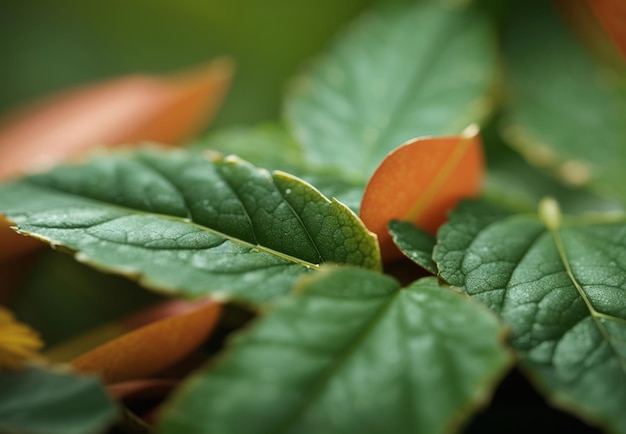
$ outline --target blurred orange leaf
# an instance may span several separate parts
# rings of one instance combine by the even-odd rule
[[[615,71],[618,75],[622,75],[626,65],[624,56],[615,42],[591,9],[590,4],[584,0],[573,1],[571,0],[555,0],[555,4],[561,16],[565,21],[576,36],[584,45],[587,50],[601,63],[605,66]]]
[[[626,58],[626,2],[623,0],[587,0],[587,2],[606,31],[610,35],[621,52],[623,57]]]
[[[204,301],[197,303],[179,301],[168,303],[165,307],[170,311],[165,314],[172,315],[145,326],[106,343],[74,359],[71,363],[77,370],[84,372],[98,372],[106,384],[146,378],[158,373],[182,360],[197,348],[208,336],[216,325],[222,306],[213,301]],[[159,317],[165,313],[160,310]]]
[[[112,146],[147,141],[154,141],[168,144],[177,143],[194,135],[209,121],[221,103],[230,82],[233,70],[232,62],[225,59],[218,59],[208,64],[170,76],[161,77],[145,75],[134,75],[70,90],[39,103],[8,117],[0,126],[0,180],[42,169],[82,155],[97,146]],[[0,218],[0,262],[11,256],[16,256],[40,244],[10,231],[6,222]]]
[[[360,216],[368,228],[378,235],[384,261],[387,261],[400,257],[400,253],[393,243],[387,228],[388,222],[394,219],[414,222],[419,227],[433,234],[446,219],[446,214],[460,199],[476,195],[479,191],[483,170],[482,147],[477,127],[471,126],[462,135],[419,138],[404,144],[389,154],[379,166],[367,184],[361,206]]]

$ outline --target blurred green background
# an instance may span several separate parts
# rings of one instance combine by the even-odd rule
[[[227,2],[214,0],[137,0],[131,1],[35,0],[15,1],[1,0],[0,5],[0,52],[3,58],[0,73],[0,117],[13,107],[59,89],[104,78],[139,72],[152,73],[165,72],[204,62],[219,55],[228,55],[235,59],[237,67],[234,83],[224,106],[213,125],[220,126],[277,119],[286,82],[314,56],[330,43],[330,39],[354,17],[371,4],[374,0],[300,0],[296,2],[285,0],[231,0]]]

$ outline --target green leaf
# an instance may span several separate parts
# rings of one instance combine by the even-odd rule
[[[434,237],[426,232],[417,227],[412,222],[407,222],[394,220],[389,223],[389,231],[395,244],[405,255],[426,270],[436,275],[438,272],[436,264],[432,259],[432,254],[436,241]]]
[[[570,31],[553,9],[554,5],[548,1],[517,2],[517,7],[512,10],[504,40],[505,63],[510,95],[503,132],[509,140],[531,163],[550,169],[572,185],[588,185],[600,194],[626,201],[626,191],[623,187],[626,179],[623,163],[626,159],[626,88],[624,78],[613,74],[607,67],[599,64]]]
[[[523,214],[513,214],[484,203],[467,201],[452,213],[449,221],[439,232],[434,258],[438,265],[441,278],[486,304],[503,318],[510,328],[512,345],[522,354],[524,364],[536,375],[551,400],[561,406],[579,413],[595,423],[601,423],[618,432],[626,432],[626,414],[623,407],[626,395],[626,218],[564,219],[561,223],[557,208],[544,207],[541,217]]]
[[[295,278],[325,262],[342,263],[380,270],[380,255],[376,239],[350,210],[336,200],[330,201],[305,182],[285,173],[264,171],[234,157],[205,160],[194,153],[145,150],[140,152],[114,154],[77,166],[61,167],[47,173],[28,177],[0,187],[0,211],[17,224],[19,231],[74,251],[78,260],[104,270],[135,278],[148,287],[193,296],[218,293],[249,301],[265,301],[289,291]]]
[[[37,368],[28,368],[20,371],[10,372],[0,372],[0,432],[20,434],[80,434],[104,432],[117,418],[118,410],[115,404],[95,377],[79,377],[66,372],[58,372]]]
[[[345,178],[340,174],[333,170],[314,170],[298,172],[298,176],[315,186],[325,195],[328,197],[336,198],[348,207],[355,213],[359,214],[361,203],[366,185]]]
[[[346,178],[343,172],[313,165],[307,161],[302,149],[285,129],[278,125],[264,124],[256,127],[234,127],[221,130],[193,143],[192,149],[203,151],[217,151],[223,154],[234,154],[260,167],[285,171],[293,174],[316,186],[325,196],[336,198],[357,214],[359,210],[365,185]]]
[[[316,164],[340,169],[358,181],[365,182],[387,153],[407,140],[420,136],[460,133],[471,123],[480,120],[489,112],[491,103],[488,93],[495,79],[495,48],[491,25],[485,16],[471,9],[447,8],[438,2],[416,2],[416,4],[388,6],[364,16],[310,72],[297,81],[286,103],[287,120],[305,149],[308,159]]]
[[[234,340],[230,348],[215,366],[201,371],[188,381],[168,405],[163,415],[160,433],[328,433],[440,433],[457,426],[468,417],[468,413],[489,398],[494,384],[508,367],[510,358],[501,341],[503,330],[494,316],[458,293],[439,286],[435,278],[423,279],[403,289],[390,277],[355,268],[329,268],[301,281],[297,296],[282,300],[275,309]]]

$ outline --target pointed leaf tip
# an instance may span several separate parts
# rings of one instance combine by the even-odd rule
[[[389,154],[376,170],[366,187],[361,207],[361,218],[369,229],[378,235],[383,257],[387,261],[399,257],[400,253],[395,246],[388,232],[387,225],[392,220],[401,220],[410,221],[433,235],[439,226],[445,221],[448,210],[452,209],[460,199],[475,196],[479,191],[484,167],[479,129],[476,125],[471,125],[460,135],[418,138],[406,143]]]

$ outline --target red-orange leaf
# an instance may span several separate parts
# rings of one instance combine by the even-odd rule
[[[606,31],[610,35],[621,52],[623,57],[626,58],[626,2],[623,0],[587,0],[587,2]]]
[[[78,370],[85,372],[98,372],[105,383],[114,383],[149,377],[171,366],[184,359],[204,341],[213,329],[218,320],[221,306],[213,301],[204,301],[198,304],[180,301],[173,304],[169,302],[168,307],[175,315],[142,327],[104,344],[74,359],[71,364]]]
[[[479,191],[483,170],[482,147],[477,128],[473,125],[461,135],[419,138],[404,144],[389,154],[376,170],[366,188],[361,207],[361,218],[369,229],[378,235],[383,257],[387,261],[399,257],[400,253],[393,243],[387,229],[388,222],[395,219],[415,222],[417,226],[433,234],[445,220],[447,211],[454,207],[460,199],[477,195]]]
[[[143,75],[129,76],[71,90],[36,104],[5,119],[0,127],[0,180],[47,167],[82,155],[97,146],[111,146],[148,141],[154,141],[169,144],[177,143],[192,136],[207,124],[222,101],[231,79],[233,69],[231,61],[219,59],[208,64],[172,76],[162,77]],[[12,256],[16,256],[40,244],[12,232],[5,221],[0,220],[0,261]]]

